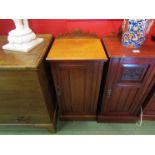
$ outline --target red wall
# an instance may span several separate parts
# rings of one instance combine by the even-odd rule
[[[94,19],[96,20],[59,20],[61,19],[56,20],[50,19],[30,19],[29,22],[31,29],[37,34],[48,34],[46,33],[52,34],[55,36],[65,32],[69,32],[76,29],[80,29],[84,31],[89,32],[95,33],[101,38],[106,35],[112,32],[117,32],[122,22],[122,20],[116,20],[118,19],[112,20],[104,19],[100,20]],[[9,31],[13,29],[15,27],[12,20],[6,19],[0,19],[0,35],[7,35]],[[148,37],[152,36],[151,35],[151,34],[155,34],[155,24],[154,24]]]

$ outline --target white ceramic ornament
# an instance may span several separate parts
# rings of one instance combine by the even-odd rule
[[[35,34],[29,27],[28,20],[26,19],[15,19],[13,20],[16,28],[14,30],[10,31],[8,37],[8,42],[10,43],[6,43],[8,44],[2,46],[2,48],[7,50],[23,52],[27,52],[29,51],[36,46],[42,42],[43,42],[43,38],[37,38]]]

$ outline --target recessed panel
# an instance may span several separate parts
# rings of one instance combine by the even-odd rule
[[[142,82],[140,81],[144,78],[146,70],[148,66],[147,64],[123,64],[122,66],[122,70],[121,81],[123,82],[127,82],[125,81],[130,82],[128,81],[133,82]]]

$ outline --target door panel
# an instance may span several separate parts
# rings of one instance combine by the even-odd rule
[[[87,63],[75,62],[71,63],[65,62],[63,63],[56,63],[52,64],[52,71],[54,76],[56,91],[57,89],[57,95],[59,99],[59,104],[62,116],[63,115],[81,115],[79,114],[86,115],[84,114],[91,115],[96,115],[98,97],[102,72],[103,63],[95,62]]]
[[[145,94],[150,83],[152,78],[152,75],[153,65],[149,59],[138,59],[124,58],[122,59],[111,59],[110,62],[109,71],[107,80],[106,87],[105,94],[103,98],[103,114],[108,115],[134,115],[139,111],[137,110],[141,107],[142,101],[142,99]],[[115,71],[115,76],[113,76]],[[111,82],[107,81],[110,80]],[[115,66],[113,65],[116,64]]]
[[[114,86],[109,102],[110,104],[109,105],[110,109],[109,107],[109,112],[112,113],[119,114],[117,115],[124,114],[130,114],[131,112],[132,103],[135,103],[136,95],[139,89],[140,88],[134,87],[129,87],[125,88],[127,87],[116,86],[115,88]]]

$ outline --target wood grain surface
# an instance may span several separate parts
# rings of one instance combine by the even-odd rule
[[[107,58],[103,48],[100,40],[95,38],[77,38],[73,38],[71,39],[57,39],[55,40],[51,49],[48,55],[47,60],[53,60],[51,61],[58,60],[107,60]]]

